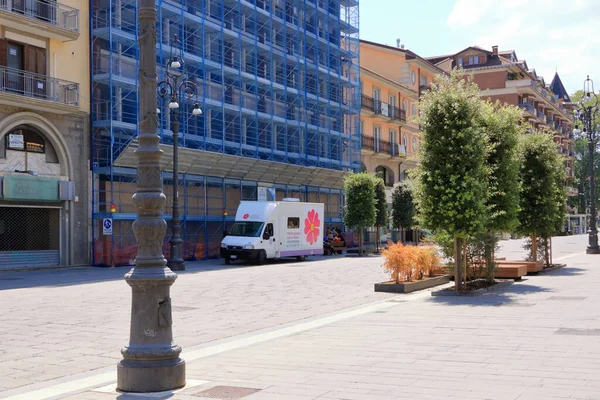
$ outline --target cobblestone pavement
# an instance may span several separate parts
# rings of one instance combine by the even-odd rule
[[[386,279],[379,268],[381,258],[340,258],[302,263],[281,263],[267,266],[220,269],[214,262],[194,266],[179,278],[173,288],[176,341],[184,347],[183,357],[188,361],[188,387],[179,392],[161,395],[156,398],[201,399],[203,391],[219,386],[245,387],[259,390],[243,399],[535,399],[600,399],[600,295],[596,287],[600,277],[600,256],[584,255],[587,236],[554,238],[554,261],[566,263],[567,267],[524,279],[501,291],[473,298],[432,298],[428,291],[409,295],[390,295],[373,292],[373,283]],[[117,395],[111,387],[119,349],[127,340],[130,290],[120,278],[124,270],[73,270],[0,275],[0,299],[3,305],[0,328],[0,392],[0,398],[20,394],[22,399],[137,399],[141,396]],[[515,259],[522,258],[521,241],[506,241],[498,255]]]

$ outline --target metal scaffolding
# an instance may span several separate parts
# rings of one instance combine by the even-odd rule
[[[179,143],[185,164],[179,177],[185,259],[200,259],[218,256],[222,233],[232,221],[240,200],[257,200],[258,185],[275,188],[275,199],[290,197],[325,203],[325,223],[340,226],[343,198],[340,181],[344,171],[360,171],[360,102],[358,0],[157,0],[158,20],[157,71],[160,80],[164,77],[164,67],[172,50],[169,44],[176,33],[181,40],[181,50],[188,76],[198,87],[198,100],[204,112],[201,117],[192,116],[193,102],[183,104]],[[114,265],[131,263],[137,251],[131,225],[135,217],[131,197],[135,190],[135,167],[131,155],[136,145],[138,115],[137,92],[138,85],[137,12],[135,0],[93,0],[91,12],[92,54],[92,166],[93,178],[92,213],[93,265]],[[165,155],[162,160],[164,192],[169,197],[172,175],[168,149],[173,143],[166,104],[159,103],[160,135]],[[294,165],[296,178],[250,179],[244,168],[285,169]],[[299,176],[314,170],[336,178],[335,182],[324,179],[318,185]],[[113,236],[102,236],[102,218],[113,218]],[[169,223],[170,213],[166,207],[164,217]],[[207,160],[217,160],[209,169]],[[224,165],[235,165],[226,172]]]

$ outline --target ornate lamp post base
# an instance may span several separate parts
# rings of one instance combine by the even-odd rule
[[[185,386],[185,361],[179,357],[182,350],[180,346],[174,344],[172,334],[172,319],[171,300],[169,296],[170,287],[178,276],[167,268],[140,268],[135,267],[124,277],[132,289],[132,315],[130,341],[121,351],[123,358],[117,365],[117,389],[126,392],[158,392],[176,389]]]
[[[597,232],[590,232],[589,235],[589,244],[586,250],[587,255],[588,254],[600,254],[600,246],[598,245],[598,241]]]

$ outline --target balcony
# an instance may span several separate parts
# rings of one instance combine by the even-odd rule
[[[528,103],[521,103],[517,105],[519,106],[518,107],[523,109],[533,115],[536,115],[536,111],[533,105]]]
[[[0,66],[0,104],[16,106],[43,111],[49,111],[64,114],[75,112],[79,110],[79,84],[73,82],[20,70],[13,69],[6,67]]]
[[[375,102],[374,98],[369,96],[363,95],[361,95],[361,108],[363,108],[372,112],[376,111],[375,110],[374,105],[375,107]]]
[[[362,149],[370,152],[386,156],[397,157],[406,157],[406,151],[405,146],[400,145],[396,143],[380,140],[376,140],[375,138],[368,136],[362,135]]]
[[[79,21],[79,10],[62,4],[45,0],[0,0],[0,18],[5,26],[36,35],[65,42],[75,40],[80,36]]]

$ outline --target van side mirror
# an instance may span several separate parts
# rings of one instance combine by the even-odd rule
[[[271,236],[270,235],[268,232],[265,232],[263,235],[263,240],[269,240]]]

